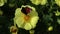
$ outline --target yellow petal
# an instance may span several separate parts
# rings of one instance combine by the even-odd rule
[[[28,15],[32,17],[37,16],[38,16],[38,13],[34,10],[35,11],[31,11]]]
[[[15,11],[15,17],[17,17],[21,16],[22,12],[21,14],[21,8],[17,8]]]
[[[17,8],[15,12],[14,23],[17,24],[17,25],[19,28],[23,26],[21,26],[24,22],[24,16],[26,16],[22,13],[20,8]]]
[[[34,7],[31,7],[32,11],[28,14],[31,18],[30,21],[31,26],[32,24],[32,28],[35,28],[39,18],[38,15],[38,14]]]
[[[45,5],[47,2],[47,0],[30,0],[33,4],[37,5],[42,4],[40,5]]]
[[[47,0],[42,0],[41,5],[45,5],[47,2]]]
[[[16,19],[15,22],[19,28],[20,28],[24,27],[22,26],[24,23],[24,19],[21,17],[20,17]]]
[[[34,27],[35,29],[37,22],[38,24],[38,21],[39,17],[37,16],[35,16],[31,18],[31,22],[30,23],[33,29]]]
[[[30,0],[33,4],[38,5],[40,5],[38,4],[42,1],[40,0]]]
[[[28,23],[26,23],[24,27],[24,29],[29,30],[31,30],[32,26]]]

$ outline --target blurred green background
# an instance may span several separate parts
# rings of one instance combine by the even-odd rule
[[[49,2],[45,5],[36,5],[30,2],[32,1],[29,0],[4,0],[4,5],[2,6],[0,6],[0,34],[11,34],[9,31],[9,27],[15,24],[12,23],[14,23],[13,20],[16,8],[19,8],[23,5],[29,5],[35,7],[37,12],[38,12],[39,16],[39,20],[35,29],[32,29],[35,31],[34,34],[60,34],[60,15],[56,16],[55,13],[56,11],[57,13],[57,9],[59,13],[60,11],[60,7],[56,4],[54,4],[52,3],[56,1],[54,0],[46,0]],[[23,29],[19,29],[19,30],[18,34],[29,34],[29,31],[27,31]],[[48,29],[51,27],[51,30]],[[1,2],[1,1],[0,0],[0,2]]]

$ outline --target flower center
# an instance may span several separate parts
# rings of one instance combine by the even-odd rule
[[[27,21],[31,18],[29,17],[31,16],[27,15],[24,17],[25,21]]]
[[[21,10],[23,13],[27,15],[29,12],[30,14],[31,8],[27,7],[22,7],[22,10]]]
[[[31,9],[31,8],[26,7],[26,13],[30,13]]]

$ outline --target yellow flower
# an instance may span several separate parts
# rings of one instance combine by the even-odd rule
[[[0,6],[3,6],[6,2],[7,4],[7,0],[0,0]]]
[[[33,4],[37,5],[42,4],[40,5],[45,5],[47,2],[47,0],[30,0]]]
[[[37,24],[38,20],[39,19],[38,14],[35,9],[35,8],[28,5],[24,6],[23,4],[21,8],[17,8],[15,12],[14,23],[17,24],[18,27],[21,28],[26,29],[24,30],[29,30],[33,28],[35,28],[36,24]],[[26,14],[21,11],[23,7],[25,8],[26,7],[30,8],[31,9],[33,10],[30,10],[30,12]],[[24,9],[23,8],[23,10],[24,10]]]
[[[0,0],[0,6],[3,6],[4,4],[4,0]]]
[[[60,5],[60,0],[55,0],[55,2],[59,7]]]
[[[11,26],[10,29],[11,34],[17,34],[18,30],[19,29],[15,26]]]

